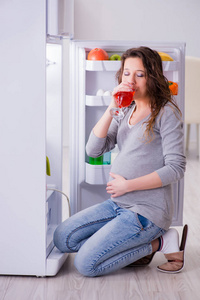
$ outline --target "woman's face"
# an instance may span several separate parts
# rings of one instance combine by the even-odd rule
[[[146,76],[146,72],[141,59],[137,57],[130,57],[125,60],[123,73],[122,76],[122,82],[124,83],[128,83],[135,91],[134,99],[136,100],[140,98],[144,98],[147,97],[147,92],[146,81],[147,83]]]

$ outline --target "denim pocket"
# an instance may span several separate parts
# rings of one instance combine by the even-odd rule
[[[143,216],[139,214],[137,214],[138,221],[141,225],[141,228],[144,229],[152,225],[152,222]]]

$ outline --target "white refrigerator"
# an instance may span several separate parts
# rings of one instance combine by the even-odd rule
[[[102,96],[96,95],[98,90],[108,91],[112,91],[117,84],[115,80],[115,75],[120,66],[120,61],[95,61],[87,60],[87,56],[90,50],[97,47],[105,50],[109,54],[109,58],[112,54],[121,54],[126,50],[132,47],[147,46],[158,51],[168,53],[173,59],[173,61],[163,61],[163,65],[164,75],[171,81],[178,83],[178,94],[175,98],[182,112],[184,119],[184,87],[185,53],[185,43],[164,43],[128,41],[80,41],[72,40],[70,44],[71,65],[70,72],[71,76],[70,113],[70,196],[72,214],[87,207],[105,200],[110,197],[106,192],[106,184],[108,180],[108,176],[111,165],[107,160],[111,158],[111,163],[117,153],[117,149],[110,153],[107,153],[102,165],[95,165],[90,162],[90,158],[86,155],[85,146],[91,130],[103,113],[110,102],[112,96]],[[173,195],[174,207],[173,226],[182,225],[183,213],[183,200],[184,180],[182,179],[177,183],[173,184]]]

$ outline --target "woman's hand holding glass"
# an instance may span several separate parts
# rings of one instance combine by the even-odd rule
[[[123,118],[124,116],[123,107],[128,107],[132,102],[135,91],[131,85],[127,83],[122,83],[120,84],[114,88],[112,95],[114,99],[115,103],[114,107],[111,108],[110,112],[112,116],[113,117],[117,120],[119,120]]]

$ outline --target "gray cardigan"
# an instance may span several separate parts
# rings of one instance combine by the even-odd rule
[[[127,179],[133,179],[156,171],[162,182],[162,187],[154,189],[134,191],[112,199],[115,202],[120,206],[127,208],[147,218],[158,226],[166,230],[170,227],[172,221],[173,209],[172,188],[171,184],[177,181],[183,177],[185,169],[186,161],[184,154],[183,129],[183,124],[176,109],[168,104],[160,112],[156,119],[154,127],[154,139],[148,143],[144,140],[145,122],[148,120],[149,116],[132,127],[127,124],[133,107],[125,108],[125,118],[120,121],[112,120],[107,136],[106,138],[97,138],[92,131],[86,146],[86,151],[89,156],[97,157],[113,149],[116,143],[118,144],[119,152],[111,167],[111,172],[118,174]]]

